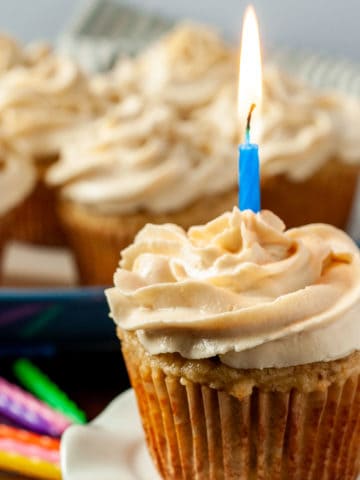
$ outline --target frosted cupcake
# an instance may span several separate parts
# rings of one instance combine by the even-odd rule
[[[186,229],[193,224],[204,222],[232,207],[236,202],[236,162],[224,144],[208,141],[215,136],[211,125],[181,120],[175,110],[166,104],[150,102],[139,96],[132,96],[120,104],[105,116],[89,126],[86,132],[64,150],[61,160],[48,171],[47,179],[50,185],[60,189],[60,214],[71,244],[76,254],[84,283],[110,284],[118,259],[120,249],[131,243],[136,233],[147,223],[177,222]]]
[[[150,453],[163,479],[189,478],[273,480],[285,478],[355,480],[359,472],[360,400],[360,331],[357,323],[360,310],[360,257],[358,248],[345,233],[329,225],[315,224],[286,231],[283,222],[268,210],[257,214],[235,208],[205,225],[191,228],[187,233],[176,225],[147,225],[137,236],[133,244],[122,252],[122,260],[114,278],[115,286],[106,292],[113,318],[117,325],[123,353],[136,395]]]
[[[106,99],[110,104],[124,99],[129,94],[138,93],[153,100],[158,100],[172,106],[185,115],[197,108],[205,105],[212,101],[221,87],[231,79],[236,80],[237,74],[237,66],[236,55],[213,29],[197,24],[188,22],[181,24],[152,44],[139,55],[133,59],[120,59],[114,69],[108,73],[96,76],[91,81],[92,90],[102,99]]]
[[[49,191],[44,185],[42,178],[48,166],[58,158],[60,147],[70,139],[73,131],[94,116],[97,110],[97,104],[87,85],[87,80],[72,61],[49,54],[36,56],[33,50],[31,66],[19,66],[0,77],[0,129],[3,136],[26,157],[35,163],[38,170],[39,180],[36,188],[24,207],[14,232],[14,238],[36,243],[55,244],[61,243],[61,232],[55,214],[54,193]]]
[[[260,151],[262,186],[262,205],[280,215],[288,226],[293,226],[316,222],[327,222],[339,227],[346,226],[352,206],[360,163],[360,138],[358,134],[360,126],[360,105],[358,100],[335,93],[320,93],[290,78],[274,67],[267,67],[264,72],[264,89],[262,110],[253,123],[252,134],[253,140],[259,143]],[[236,111],[236,85],[230,83],[225,86],[208,106],[202,110],[194,112],[196,116],[203,117],[217,126],[225,142],[231,142],[239,130]]]

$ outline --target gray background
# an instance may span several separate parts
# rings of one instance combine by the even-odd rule
[[[264,46],[291,46],[352,59],[360,62],[360,0],[253,0],[259,16]],[[75,11],[87,1],[65,0],[0,0],[0,29],[11,33],[24,41],[42,38],[53,41]],[[217,25],[235,39],[239,37],[243,8],[249,2],[242,0],[128,0],[129,4],[142,6],[148,9],[165,13],[176,18],[188,17]]]

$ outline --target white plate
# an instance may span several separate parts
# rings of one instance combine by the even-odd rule
[[[118,397],[92,422],[85,426],[72,426],[65,432],[61,444],[61,464],[63,480],[160,480],[146,448],[144,434],[141,425],[133,390],[128,390]]]

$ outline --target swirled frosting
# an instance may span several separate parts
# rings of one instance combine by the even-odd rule
[[[215,134],[208,124],[197,125],[194,121],[183,121],[174,109],[163,103],[145,101],[141,96],[130,96],[102,118],[96,121],[75,141],[64,150],[60,161],[49,170],[46,180],[52,185],[63,186],[62,193],[64,197],[102,212],[111,213],[116,212],[125,213],[145,209],[152,212],[173,211],[180,209],[204,195],[224,192],[236,184],[236,163],[233,150],[227,150],[227,144],[218,144],[210,145],[208,139]]]
[[[72,128],[79,125],[93,117],[97,107],[89,90],[86,79],[75,64],[71,60],[53,55],[46,55],[42,57],[38,55],[38,61],[34,61],[33,65],[15,67],[0,78],[0,133],[11,141],[15,141],[20,150],[26,154],[37,157],[46,156],[58,153],[59,149],[71,132]]]
[[[34,166],[26,159],[21,155],[18,154],[14,149],[9,147],[3,140],[0,140],[0,216],[18,205],[30,193],[36,182],[36,174]]]
[[[133,244],[122,252],[122,259],[114,277],[115,286],[106,292],[114,321],[124,330],[135,331],[146,350],[153,354],[176,352],[189,359],[198,359],[219,356],[223,363],[239,368],[282,367],[341,358],[360,348],[360,330],[358,325],[360,310],[360,257],[358,248],[345,233],[329,225],[315,224],[286,231],[283,222],[268,210],[255,215],[250,211],[241,212],[236,208],[205,225],[191,228],[187,233],[179,227],[169,224],[160,226],[148,225],[138,234]]]

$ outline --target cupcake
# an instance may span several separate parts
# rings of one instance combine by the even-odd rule
[[[360,139],[358,132],[360,125],[360,105],[358,100],[336,93],[325,93],[317,92],[289,77],[273,66],[268,66],[264,71],[264,87],[262,108],[252,125],[252,139],[259,144],[262,181],[261,190],[263,207],[275,212],[291,227],[309,223],[324,222],[343,228],[347,225],[355,194],[360,162]],[[207,107],[195,112],[196,117],[202,116],[219,127],[219,134],[224,142],[231,142],[239,130],[236,109],[237,96],[236,85],[230,83],[225,86]]]
[[[223,144],[208,140],[215,135],[210,125],[203,122],[183,121],[174,108],[162,103],[151,102],[137,95],[129,97],[103,117],[95,122],[75,141],[64,150],[60,161],[49,170],[46,181],[60,192],[59,212],[70,243],[77,258],[82,281],[89,284],[110,284],[114,270],[117,264],[120,250],[131,243],[136,233],[147,223],[175,222],[186,228],[194,224],[205,222],[234,206],[237,198],[235,159]]]
[[[133,244],[122,252],[120,267],[114,275],[115,286],[106,292],[112,316],[116,324],[132,385],[135,391],[148,446],[155,464],[164,479],[194,478],[205,479],[248,479],[355,480],[359,472],[360,408],[360,330],[357,323],[360,310],[360,257],[358,248],[345,233],[329,225],[314,224],[286,231],[283,222],[269,210],[256,214],[235,208],[203,226],[193,227],[187,232],[175,225],[147,225],[137,236]]]
[[[62,232],[55,214],[55,194],[47,189],[43,181],[45,170],[58,158],[60,147],[70,139],[74,129],[81,126],[96,114],[97,104],[91,93],[84,76],[73,62],[40,49],[32,49],[27,52],[28,65],[14,67],[0,78],[0,129],[2,136],[35,165],[38,171],[38,184],[24,206],[13,232],[13,236],[17,240],[49,245],[62,243]]]
[[[17,218],[18,213],[26,199],[31,193],[36,183],[36,171],[31,163],[7,144],[2,138],[0,141],[0,237],[0,261],[3,248],[6,242],[10,238],[10,233]]]

